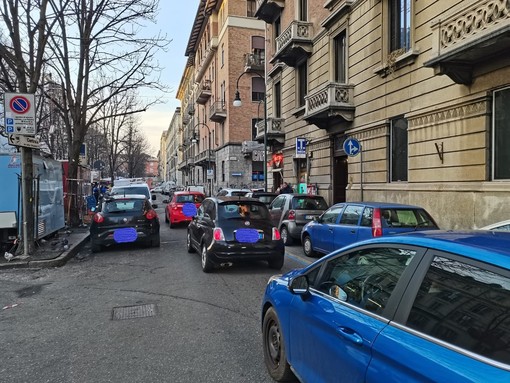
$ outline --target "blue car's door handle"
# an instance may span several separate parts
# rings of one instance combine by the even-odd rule
[[[363,341],[362,337],[356,333],[356,332],[349,328],[343,327],[339,327],[338,330],[341,336],[348,340],[349,340],[356,344],[360,345],[364,342]]]

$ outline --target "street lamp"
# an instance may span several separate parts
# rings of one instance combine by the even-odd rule
[[[266,93],[264,93],[264,153],[263,159],[264,163],[263,166],[264,186],[264,190],[267,191],[267,132],[268,128],[267,117],[267,100]],[[238,78],[236,84],[236,88],[235,97],[233,103],[233,107],[241,107],[242,105],[239,89],[239,80],[247,73],[246,71],[240,74]],[[255,74],[264,80],[265,85],[265,77],[261,75],[257,72],[249,72]]]
[[[211,131],[208,125],[202,122],[198,122],[193,129],[193,132],[198,126],[203,126],[207,129],[208,133],[208,137],[207,141],[208,145],[207,160],[207,167],[206,178],[208,181],[209,186],[210,184],[209,190],[209,194],[212,195],[212,190],[214,177],[209,183],[208,174],[210,170],[211,164],[210,152],[212,151],[211,145],[212,147],[211,140]]]

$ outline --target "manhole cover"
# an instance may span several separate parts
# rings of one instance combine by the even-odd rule
[[[148,304],[144,305],[129,306],[121,307],[117,307],[113,308],[112,316],[112,320],[119,320],[140,318],[149,317],[155,316],[156,312],[156,306],[153,304]]]

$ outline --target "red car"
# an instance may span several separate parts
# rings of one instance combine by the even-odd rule
[[[189,223],[192,219],[193,215],[195,215],[197,210],[206,196],[204,194],[196,191],[180,191],[174,193],[172,198],[165,209],[165,222],[169,223],[170,228],[171,228],[180,223]]]

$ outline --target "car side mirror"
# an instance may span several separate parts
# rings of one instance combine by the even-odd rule
[[[300,295],[304,297],[310,294],[309,291],[309,283],[308,279],[306,275],[302,275],[295,278],[291,280],[289,285],[289,289],[293,294]]]

